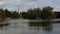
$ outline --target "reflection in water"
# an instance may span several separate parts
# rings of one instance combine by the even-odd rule
[[[0,23],[0,27],[8,26],[10,24],[8,23]]]
[[[0,31],[3,30],[3,27],[0,27]]]
[[[42,29],[47,32],[53,31],[52,30],[52,26],[50,26]]]
[[[20,32],[20,19],[18,19],[18,32]]]
[[[32,20],[33,21],[35,22],[30,22],[32,21],[30,20],[24,19],[20,20],[22,19],[19,20],[20,24],[18,27],[18,19],[13,19],[11,20],[6,20],[0,23],[11,23],[7,26],[0,27],[0,34],[56,34],[54,33],[59,34],[60,32],[60,25],[57,21],[55,24],[51,21],[43,21],[37,22],[39,21],[36,22],[37,21]],[[52,23],[53,23],[53,24],[52,25]]]
[[[0,21],[0,31],[1,33],[4,28],[5,27],[6,27],[11,23],[9,23],[6,21]]]
[[[53,21],[44,21],[40,22],[29,22],[29,25],[33,31],[35,29],[36,30],[37,29],[38,30],[43,29],[41,30],[47,31],[47,32],[52,30],[52,25]]]

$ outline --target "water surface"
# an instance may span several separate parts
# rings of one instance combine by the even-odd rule
[[[10,20],[6,20],[0,23],[10,23],[8,26],[0,27],[0,34],[60,34],[60,23],[56,23],[51,25],[52,26],[46,27],[41,27],[43,26],[37,27],[33,26],[29,26],[29,24],[31,21],[35,21],[34,20],[22,19],[20,19],[20,26],[18,26],[18,19],[14,19]],[[56,21],[56,20],[59,21],[60,19],[55,19],[57,20],[53,19]]]

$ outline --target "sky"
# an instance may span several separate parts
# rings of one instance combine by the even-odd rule
[[[19,1],[20,9],[20,11],[26,11],[31,8],[33,9],[34,8],[38,8],[36,7],[42,8],[46,6],[50,6],[54,8],[54,11],[60,11],[60,0],[4,0],[0,0],[0,7],[3,7],[3,9],[7,9],[11,11],[15,11],[16,10],[17,12],[18,8],[18,1]]]

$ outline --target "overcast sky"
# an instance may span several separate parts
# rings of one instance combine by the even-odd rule
[[[49,6],[54,7],[55,12],[56,11],[60,11],[60,0],[20,0],[20,10],[23,11],[27,11],[27,9],[40,7],[41,8],[45,6]],[[0,7],[3,7],[5,9],[6,8],[11,11],[12,11],[15,10],[13,11],[17,10],[18,2],[18,0],[0,0]]]

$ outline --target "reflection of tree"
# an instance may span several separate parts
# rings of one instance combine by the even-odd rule
[[[51,25],[53,21],[46,20],[48,21],[36,22],[37,21],[33,22],[29,22],[29,26],[41,26],[46,27]]]
[[[29,26],[31,27],[42,27],[43,30],[48,32],[49,31],[53,30],[52,29],[52,21],[44,21],[42,22],[29,22]],[[39,29],[37,28],[33,28],[34,30],[37,29],[37,30],[42,29],[40,28]]]
[[[37,27],[41,26],[41,23],[39,22],[29,22],[29,26],[36,26],[34,27],[38,26]]]
[[[40,27],[30,27],[29,30],[38,31],[40,30]]]
[[[42,21],[44,22],[40,22],[42,23],[42,27],[46,27],[44,28],[43,29],[43,30],[48,32],[52,30],[52,25],[53,21]]]
[[[48,32],[52,30],[52,26],[50,26],[42,29],[47,32]]]
[[[52,21],[48,21],[50,20],[41,22],[40,21],[41,25],[41,26],[45,27],[49,27],[51,25]]]
[[[3,27],[0,27],[0,30],[3,30]]]
[[[0,21],[0,27],[8,26],[10,23],[7,22],[9,21],[4,20],[6,21]]]

